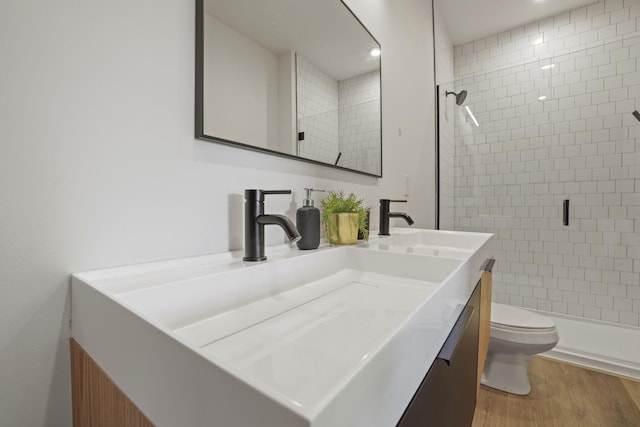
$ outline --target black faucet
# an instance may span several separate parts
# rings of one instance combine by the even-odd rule
[[[390,202],[407,202],[407,200],[400,200],[380,199],[380,211],[379,234],[384,236],[389,235],[389,218],[403,218],[411,226],[414,222],[410,216],[405,213],[401,212],[390,212]]]
[[[264,230],[264,226],[270,224],[279,225],[285,232],[288,238],[292,243],[298,241],[301,237],[296,227],[290,219],[283,215],[272,214],[264,215],[264,196],[271,194],[291,194],[291,190],[277,190],[269,191],[257,189],[245,189],[245,199],[245,252],[244,261],[261,261],[266,260],[265,251]]]

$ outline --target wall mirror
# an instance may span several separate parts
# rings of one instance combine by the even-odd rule
[[[380,45],[341,0],[196,0],[196,138],[237,146],[375,176],[382,177],[381,119]]]

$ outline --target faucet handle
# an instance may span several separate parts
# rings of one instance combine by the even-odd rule
[[[293,192],[290,190],[262,190],[262,192],[264,195],[281,194],[290,194]]]
[[[291,194],[291,190],[272,190],[250,189],[245,189],[244,193],[246,201],[255,201],[262,202],[265,195],[276,194]]]

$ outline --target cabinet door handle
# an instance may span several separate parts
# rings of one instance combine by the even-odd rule
[[[476,308],[470,305],[466,305],[463,310],[444,344],[436,358],[441,359],[450,365],[466,328]]]

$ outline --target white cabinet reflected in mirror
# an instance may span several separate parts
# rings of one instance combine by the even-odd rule
[[[382,176],[381,139],[380,46],[341,0],[197,0],[196,54],[196,138],[218,142],[336,167],[374,176]]]

